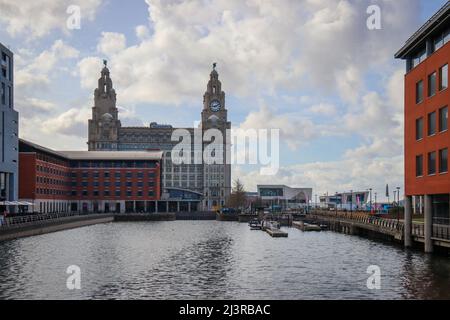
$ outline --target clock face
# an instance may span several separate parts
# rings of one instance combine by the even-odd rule
[[[211,111],[216,112],[220,110],[221,109],[221,105],[220,101],[216,100],[212,100],[214,101],[211,101],[210,106]]]

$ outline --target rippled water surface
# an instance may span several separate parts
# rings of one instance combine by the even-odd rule
[[[234,222],[196,221],[177,221],[169,222],[108,223],[0,243],[0,299],[214,299],[412,299],[450,299],[450,259],[446,257],[429,256],[416,251],[406,251],[399,247],[352,236],[329,232],[305,232],[295,229],[286,229],[290,237],[275,239],[260,231],[250,231],[247,225]],[[68,290],[66,286],[66,268],[74,264],[81,268],[81,290]],[[381,290],[369,290],[365,284],[369,276],[366,272],[368,265],[378,265],[381,269]]]

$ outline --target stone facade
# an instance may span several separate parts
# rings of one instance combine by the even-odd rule
[[[89,122],[89,150],[112,150],[125,151],[148,150],[163,150],[162,171],[162,181],[163,191],[162,198],[171,199],[176,194],[190,195],[202,198],[202,210],[212,210],[224,205],[231,191],[231,164],[226,164],[226,160],[230,153],[229,135],[227,129],[231,129],[231,125],[227,118],[227,111],[225,103],[225,94],[222,90],[218,72],[213,67],[203,100],[203,109],[201,113],[201,121],[198,128],[175,128],[169,125],[159,125],[153,122],[147,127],[122,127],[116,105],[116,95],[109,72],[105,62],[94,96],[94,106],[92,110],[92,118]],[[174,147],[180,143],[179,139],[171,138],[178,129],[185,129],[190,134],[191,161],[187,163],[177,164],[172,161]],[[200,161],[195,151],[200,150],[202,155],[212,140],[208,136],[212,134],[214,136],[218,134],[223,136],[222,145],[211,153],[222,160],[214,163],[206,163],[200,156]],[[201,140],[205,135],[209,138]]]

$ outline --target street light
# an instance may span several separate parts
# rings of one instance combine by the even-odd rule
[[[335,213],[337,217],[337,198],[338,192],[335,192]]]
[[[377,192],[374,193],[375,199],[374,208],[374,212],[377,212]]]
[[[397,226],[399,222],[399,214],[400,208],[399,203],[400,187],[396,187],[397,191],[397,200],[398,198],[397,205]]]
[[[350,190],[351,197],[350,200],[350,207],[351,217],[352,215],[353,200],[353,190]]]

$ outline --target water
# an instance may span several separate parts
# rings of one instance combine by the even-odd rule
[[[0,299],[351,299],[450,299],[450,258],[431,256],[415,251],[406,251],[399,247],[358,237],[330,232],[303,232],[294,228],[286,229],[290,237],[274,239],[262,231],[250,231],[247,224],[231,222],[201,221],[177,221],[169,222],[108,223],[0,243]],[[66,286],[66,270],[69,265],[78,265],[81,269],[81,290],[68,290]],[[378,265],[381,269],[381,290],[368,290],[366,283],[369,276],[366,272],[368,265]]]

